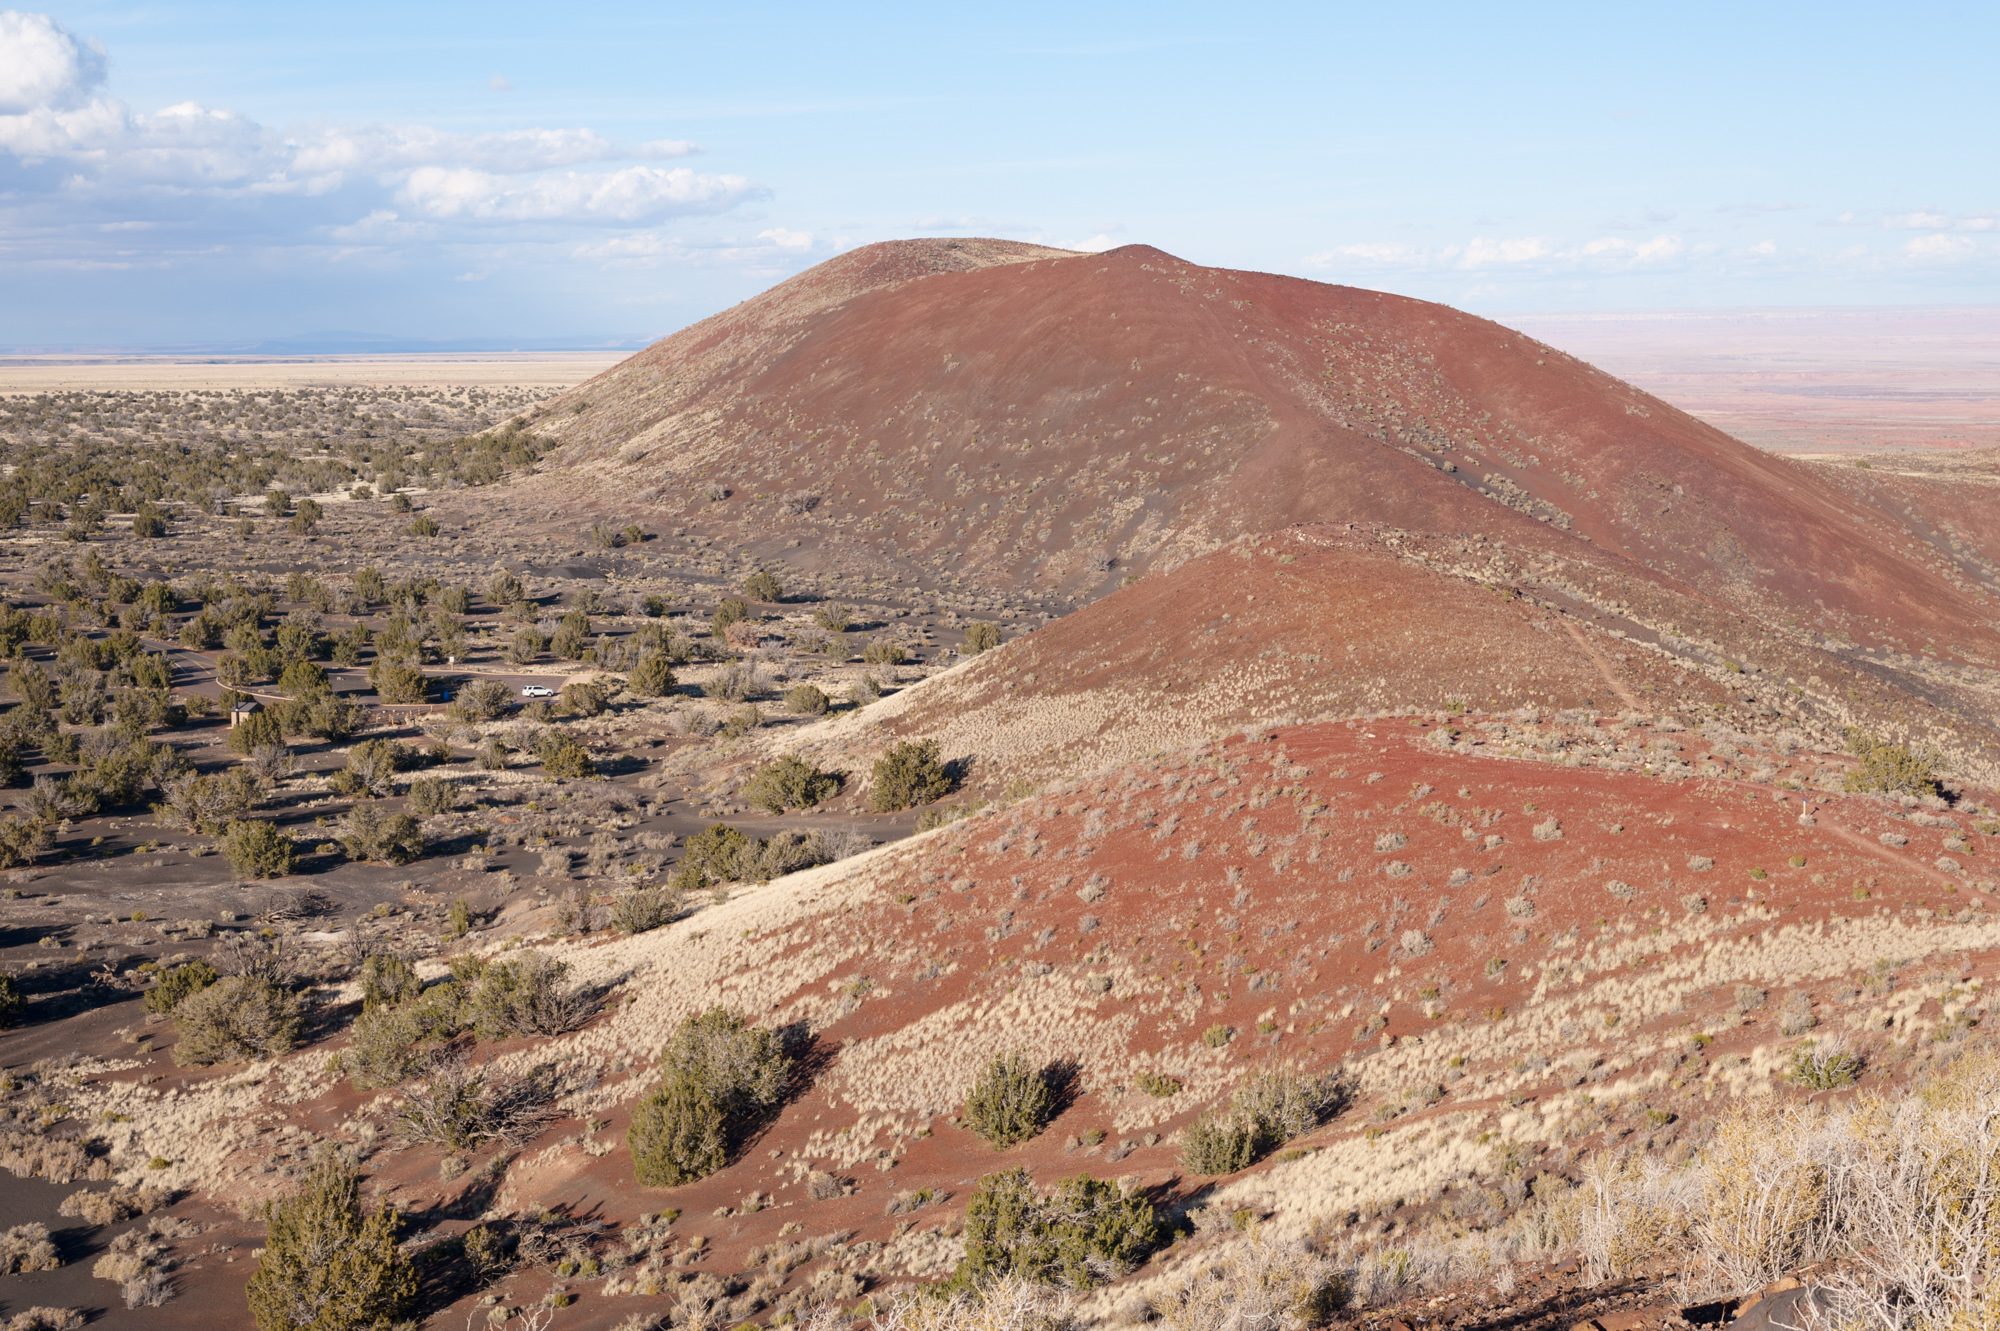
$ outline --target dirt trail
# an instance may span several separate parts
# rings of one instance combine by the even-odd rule
[[[1942,885],[1955,886],[1954,879],[1941,871],[1912,857],[1902,855],[1859,832],[1846,827],[1829,824],[1824,829],[1831,835],[1900,870],[1917,872]]]
[[[1569,635],[1589,658],[1606,683],[1630,711],[1644,711],[1639,699],[1618,677],[1610,662],[1573,620],[1563,619],[1563,626]]]

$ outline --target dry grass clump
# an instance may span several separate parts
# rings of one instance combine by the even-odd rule
[[[162,1237],[176,1234],[175,1222],[163,1223],[157,1218],[146,1226],[129,1230],[117,1236],[92,1267],[92,1277],[117,1284],[126,1308],[155,1307],[167,1302],[177,1290],[168,1270],[167,1249]]]
[[[1869,1096],[1834,1105],[1807,1103],[1748,1111],[1725,1120],[1708,1146],[1683,1169],[1669,1170],[1656,1161],[1604,1167],[1586,1183],[1578,1243],[1588,1276],[1597,1281],[1664,1268],[1676,1270],[1690,1294],[1743,1291],[1812,1263],[1831,1263],[1818,1288],[1834,1324],[1911,1330],[1987,1324],[2000,1283],[2000,1056],[1984,1052],[1963,1057],[1934,1078],[1902,1094]]]
[[[59,1215],[78,1218],[93,1226],[104,1226],[145,1214],[157,1208],[166,1199],[157,1189],[114,1187],[107,1190],[82,1189],[64,1198],[59,1206]]]
[[[61,1185],[84,1179],[98,1180],[110,1177],[110,1163],[100,1157],[94,1157],[84,1143],[74,1138],[46,1136],[38,1132],[17,1128],[0,1129],[0,1167],[20,1177],[38,1177]]]
[[[898,1294],[878,1313],[874,1321],[875,1331],[1071,1331],[1080,1324],[1072,1299],[1063,1292],[1014,1277],[1003,1277],[944,1298],[923,1291]],[[851,1324],[850,1316],[838,1308],[822,1305],[802,1320],[801,1331],[845,1331]]]

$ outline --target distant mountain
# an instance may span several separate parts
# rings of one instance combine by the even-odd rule
[[[642,337],[619,336],[551,337],[538,336],[426,339],[351,331],[326,331],[240,342],[134,346],[19,346],[0,350],[0,356],[177,357],[204,357],[425,354],[582,351],[628,351],[645,345]]]
[[[348,331],[326,331],[263,340],[229,350],[235,354],[270,355],[365,354],[480,352],[590,351],[623,350],[642,345],[643,339],[612,337],[525,337],[426,339]]]

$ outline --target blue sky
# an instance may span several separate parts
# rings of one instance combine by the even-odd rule
[[[913,234],[993,234],[1089,248],[1145,241],[1199,262],[1273,270],[1418,294],[1485,313],[1765,306],[2000,304],[1999,5],[1316,5],[484,4],[75,4],[0,13],[0,347],[225,347],[334,329],[439,341],[642,339],[676,328],[852,245]]]

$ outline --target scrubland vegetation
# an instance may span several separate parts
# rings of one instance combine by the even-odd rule
[[[505,514],[498,500],[557,455],[562,413],[511,393],[62,394],[0,401],[0,912],[0,1026],[8,1029],[0,1166],[65,1188],[59,1214],[0,1232],[0,1269],[24,1280],[90,1273],[114,1316],[221,1290],[264,1331],[450,1325],[1046,1331],[1153,1320],[1176,1331],[1386,1324],[1566,1326],[1615,1307],[1736,1296],[1807,1267],[1834,1325],[1940,1331],[1990,1322],[1989,1121],[2000,1112],[2000,1063],[1984,1050],[1996,821],[1982,790],[1919,728],[1808,729],[1731,656],[1672,686],[1664,664],[1565,652],[1555,689],[1640,696],[1623,711],[1324,693],[1359,620],[1316,609],[1301,656],[1269,620],[1318,584],[1218,584],[1216,616],[1164,638],[1191,676],[1139,690],[1123,671],[1164,651],[1150,611],[1129,643],[1043,651],[1037,604],[826,573],[812,548],[720,543],[616,496]],[[1522,614],[1519,570],[1428,548],[1417,563],[1470,589],[1453,614]],[[708,506],[758,503],[837,530],[836,487],[762,495],[757,474],[676,480]],[[1219,556],[1275,578],[1310,539]],[[9,1306],[22,1325],[70,1325],[80,1310]]]

